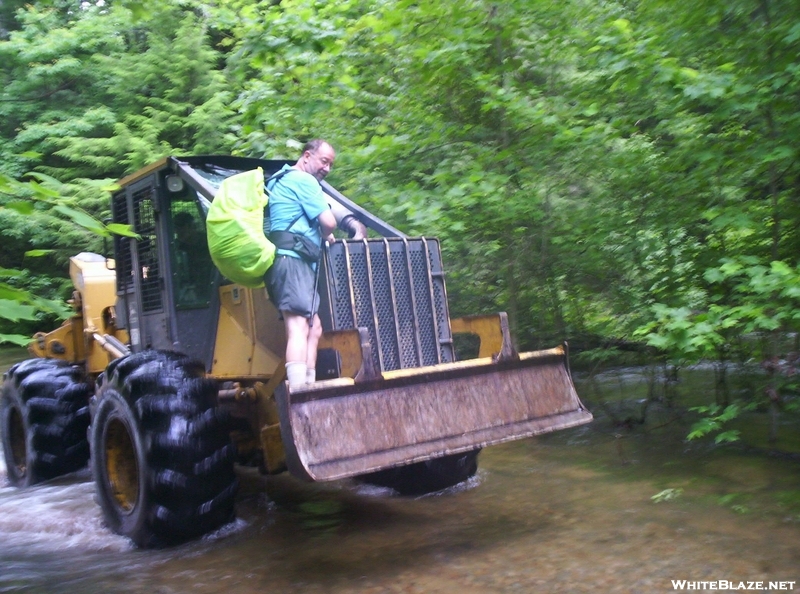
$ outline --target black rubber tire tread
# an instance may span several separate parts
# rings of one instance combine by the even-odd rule
[[[366,483],[391,488],[401,495],[408,496],[419,496],[442,490],[458,484],[472,477],[477,471],[478,465],[477,460],[480,448],[466,453],[450,455],[430,460],[358,476],[357,480]]]
[[[89,425],[89,418],[88,407],[84,407],[67,421],[62,417],[49,424],[35,424],[30,426],[31,433],[30,440],[36,450],[49,451],[63,443],[74,444],[85,443],[88,447],[88,442],[86,438],[86,430]]]
[[[98,390],[92,404],[93,418],[90,436],[92,451],[92,468],[99,500],[106,522],[114,532],[127,536],[139,547],[150,548],[172,545],[201,536],[233,520],[238,480],[234,472],[235,447],[231,442],[227,417],[217,407],[218,384],[206,377],[203,365],[178,353],[167,351],[146,351],[113,361],[98,381]],[[106,461],[106,430],[113,419],[124,422],[134,447],[138,472],[138,494],[131,510],[124,510],[115,499]]]
[[[21,487],[30,486],[77,470],[85,466],[89,459],[87,432],[90,420],[88,407],[92,386],[86,377],[82,367],[62,360],[50,359],[30,359],[14,365],[6,372],[0,397],[0,431],[3,441],[3,448],[10,484]],[[25,461],[15,459],[11,450],[10,435],[11,414],[15,409],[19,415],[24,433],[25,449]]]

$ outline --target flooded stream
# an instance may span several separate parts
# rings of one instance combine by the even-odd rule
[[[654,429],[619,433],[602,415],[590,426],[489,448],[481,453],[477,477],[449,491],[421,498],[400,498],[386,491],[345,482],[315,485],[301,483],[286,475],[266,477],[242,470],[236,522],[199,541],[164,550],[142,551],[104,529],[87,470],[23,491],[9,488],[0,462],[0,592],[69,593],[313,593],[674,592],[673,580],[733,582],[743,590],[748,582],[783,582],[784,590],[800,590],[800,463],[791,458],[769,457],[741,447],[715,448],[708,442],[685,442],[686,425],[670,421],[673,410],[651,410]],[[576,384],[592,409],[589,387]],[[797,426],[783,432],[796,436]]]

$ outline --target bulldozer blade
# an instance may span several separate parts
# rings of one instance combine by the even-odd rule
[[[472,450],[482,447],[581,425],[592,420],[592,416],[580,402],[569,373],[565,349],[559,348],[523,353],[515,360],[501,361],[485,358],[418,368],[385,372],[376,378],[360,382],[345,378],[317,382],[302,390],[290,391],[285,383],[275,391],[288,467],[295,476],[316,481],[334,480]]]

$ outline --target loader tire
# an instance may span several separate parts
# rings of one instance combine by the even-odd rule
[[[90,433],[92,456],[91,465],[99,502],[107,525],[113,532],[129,537],[138,547],[151,548],[171,545],[204,535],[234,520],[234,504],[238,483],[234,470],[235,448],[231,441],[227,420],[217,406],[218,387],[215,381],[207,378],[202,364],[177,353],[162,351],[145,351],[112,362],[98,380],[98,390],[92,402],[92,422]]]
[[[87,436],[91,387],[81,367],[62,360],[48,359],[30,359],[14,365],[6,372],[0,396],[0,430],[8,480],[12,486],[27,487],[77,470],[87,465],[89,458],[89,448]]]
[[[418,496],[442,490],[458,484],[472,477],[477,471],[477,459],[480,448],[466,453],[449,455],[443,457],[394,468],[379,471],[359,476],[359,481],[379,486],[391,488],[401,495],[408,496]]]

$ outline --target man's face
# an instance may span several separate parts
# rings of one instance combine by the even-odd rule
[[[304,155],[304,170],[312,175],[320,181],[326,177],[332,168],[335,157],[335,152],[331,146],[327,144],[322,144],[315,152],[307,151]]]

